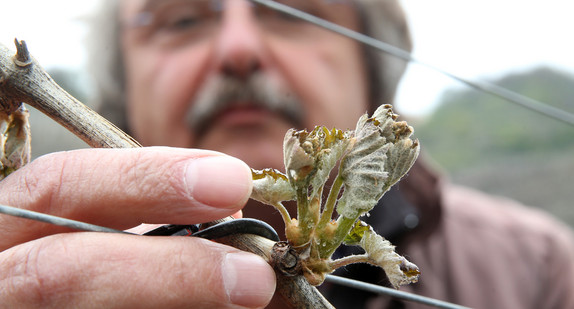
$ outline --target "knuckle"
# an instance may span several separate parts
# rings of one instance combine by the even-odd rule
[[[2,191],[9,194],[4,194],[2,198],[8,198],[7,203],[16,206],[34,206],[26,208],[33,208],[39,211],[49,211],[51,208],[51,201],[60,189],[62,180],[62,170],[65,163],[60,154],[50,154],[38,158],[26,166],[12,174],[2,183]]]
[[[37,247],[32,247],[25,255],[22,265],[21,274],[20,272],[21,279],[19,292],[23,292],[27,294],[27,298],[34,303],[43,305],[48,303],[50,287],[46,285],[49,281],[46,278],[45,272],[43,272],[42,268],[39,264],[39,260],[41,259],[41,250]]]
[[[70,290],[78,286],[78,282],[77,277],[72,274],[76,273],[70,269],[62,269],[61,265],[65,264],[65,245],[58,244],[54,242],[37,241],[26,245],[13,248],[7,262],[2,263],[8,264],[10,268],[4,271],[5,280],[0,280],[2,288],[6,293],[2,298],[9,296],[17,307],[25,307],[32,306],[42,308],[50,308],[55,306],[70,295]]]
[[[173,247],[170,251],[170,264],[163,266],[170,270],[170,276],[174,279],[173,282],[177,282],[178,287],[172,287],[171,290],[178,290],[182,297],[188,296],[196,301],[205,303],[209,307],[219,307],[228,302],[222,284],[222,275],[220,269],[224,255],[228,251],[225,248],[202,239],[182,239],[182,245]],[[179,243],[176,239],[173,243]],[[193,259],[189,258],[193,255]],[[199,282],[203,284],[196,284]]]

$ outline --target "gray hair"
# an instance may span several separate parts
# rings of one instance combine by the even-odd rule
[[[120,36],[121,26],[119,16],[119,0],[100,0],[100,7],[91,20],[90,36],[88,40],[89,68],[94,85],[93,106],[106,118],[122,129],[129,132],[129,128],[127,123],[124,73],[120,42]],[[358,6],[362,24],[361,29],[363,33],[409,52],[412,50],[412,43],[405,14],[398,0],[356,0]],[[370,112],[374,111],[380,104],[392,103],[394,98],[397,86],[407,66],[406,61],[364,46],[363,51],[369,84]]]

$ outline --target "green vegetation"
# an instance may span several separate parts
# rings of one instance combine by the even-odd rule
[[[474,165],[489,164],[494,159],[527,154],[544,156],[549,153],[574,150],[574,128],[550,118],[536,113],[488,94],[481,93],[471,88],[450,90],[444,94],[439,107],[426,122],[415,125],[417,135],[421,141],[423,148],[446,169],[452,172]],[[494,83],[532,98],[542,101],[574,114],[574,77],[545,68],[540,68],[530,72],[505,76]]]
[[[460,87],[444,93],[439,106],[433,114],[424,121],[413,123],[417,135],[421,142],[421,149],[449,173],[456,182],[461,182],[489,192],[508,196],[519,200],[526,204],[544,207],[574,226],[574,196],[571,187],[574,169],[574,127],[536,113],[488,94],[464,87]],[[512,73],[492,82],[496,84],[574,114],[574,76],[547,68],[538,68],[527,72]]]

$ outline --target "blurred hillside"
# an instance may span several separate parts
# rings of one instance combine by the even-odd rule
[[[572,183],[574,178],[574,127],[525,109],[519,106],[471,89],[461,87],[445,92],[439,106],[432,115],[423,121],[414,122],[416,133],[421,142],[423,151],[435,161],[449,176],[455,182],[471,186],[487,192],[512,198],[527,204],[546,209],[562,220],[574,227],[574,192]],[[532,98],[542,101],[574,114],[574,76],[547,68],[537,68],[530,71],[511,74],[491,82]]]

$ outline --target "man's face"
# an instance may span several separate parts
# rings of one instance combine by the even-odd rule
[[[163,145],[217,150],[240,158],[254,168],[274,167],[282,170],[282,143],[285,132],[291,127],[312,129],[316,124],[352,130],[358,117],[367,110],[366,75],[358,43],[307,23],[252,4],[245,0],[123,0],[119,17],[123,26],[121,40],[125,66],[130,127],[136,138],[145,145]],[[299,7],[307,12],[354,29],[358,27],[357,13],[344,1],[308,0],[289,0],[286,4]]]

